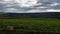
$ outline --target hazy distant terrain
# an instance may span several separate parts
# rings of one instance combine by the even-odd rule
[[[36,17],[37,18],[41,18],[39,17],[43,18],[41,17],[46,18],[60,18],[60,12],[45,12],[41,13],[6,13],[0,14],[0,17],[8,17],[15,18],[20,17],[18,18],[22,17],[26,17],[35,18]]]

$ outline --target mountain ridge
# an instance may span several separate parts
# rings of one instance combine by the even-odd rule
[[[47,18],[60,18],[60,12],[45,12],[41,13],[8,13],[0,14],[0,17],[15,17],[13,18],[18,17],[26,17],[37,18],[42,18],[40,17]]]

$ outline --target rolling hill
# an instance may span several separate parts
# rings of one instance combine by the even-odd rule
[[[0,17],[27,17],[38,18],[42,17],[45,18],[60,18],[60,12],[46,12],[42,13],[6,13],[0,14]]]

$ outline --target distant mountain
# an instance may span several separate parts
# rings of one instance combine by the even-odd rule
[[[42,17],[45,18],[60,18],[60,12],[45,12],[43,13],[10,13],[0,14],[0,17],[14,17],[12,18],[19,17],[27,17],[38,18]]]

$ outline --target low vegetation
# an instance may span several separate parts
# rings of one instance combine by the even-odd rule
[[[15,19],[0,19],[0,28],[4,28],[5,26],[10,25],[14,26],[14,28],[21,31],[21,30],[25,31],[23,30],[30,31],[38,31],[43,32],[41,31],[48,32],[59,32],[60,34],[60,19],[54,18],[15,18],[17,19],[13,18]]]

